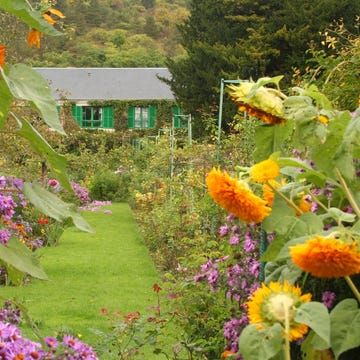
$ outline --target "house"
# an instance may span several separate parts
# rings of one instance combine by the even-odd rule
[[[170,79],[171,76],[167,68],[34,68],[48,81],[53,96],[56,100],[60,109],[65,100],[71,103],[73,116],[81,128],[92,129],[114,129],[118,118],[114,115],[118,103],[123,103],[122,109],[127,115],[127,127],[131,129],[143,129],[154,128],[158,119],[159,111],[157,103],[167,101],[170,105],[171,113],[165,115],[171,123],[172,116],[180,114],[180,109],[177,105],[173,94],[169,86],[159,78]],[[124,111],[124,104],[127,108]]]

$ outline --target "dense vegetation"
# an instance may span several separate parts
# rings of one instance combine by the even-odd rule
[[[18,60],[37,66],[64,67],[151,67],[164,66],[166,57],[175,57],[181,55],[184,51],[180,44],[177,27],[188,15],[187,0],[167,1],[163,0],[157,1],[135,0],[131,1],[109,0],[104,1],[98,0],[81,1],[59,0],[54,6],[65,14],[65,19],[60,19],[55,26],[63,31],[63,36],[55,37],[47,37],[43,39],[41,49],[28,49],[24,47],[21,34],[27,33],[27,27],[10,15],[1,14],[0,22],[2,30],[6,29],[5,31],[10,53],[17,53]]]
[[[280,90],[280,77],[260,79],[252,84],[243,84],[248,91],[232,90],[234,99],[241,110],[228,126],[230,131],[217,143],[216,118],[207,107],[215,103],[216,85],[203,84],[205,107],[201,120],[207,132],[190,143],[185,132],[177,132],[173,139],[167,133],[150,141],[145,132],[140,147],[122,140],[130,133],[122,132],[108,133],[84,131],[67,122],[67,137],[60,127],[55,132],[48,129],[56,109],[47,97],[45,89],[34,85],[32,68],[11,66],[11,57],[2,61],[0,114],[1,142],[1,175],[11,175],[0,182],[6,196],[22,199],[18,176],[27,180],[25,190],[37,200],[31,190],[38,191],[47,206],[35,210],[23,202],[18,206],[8,206],[10,199],[6,198],[1,210],[11,221],[2,222],[2,228],[17,222],[11,233],[3,231],[2,250],[26,246],[32,234],[15,233],[24,219],[30,221],[39,236],[46,236],[45,225],[60,224],[62,230],[75,215],[55,197],[79,204],[90,196],[96,199],[129,202],[146,244],[162,277],[171,313],[163,314],[158,307],[156,317],[141,323],[136,316],[121,323],[121,329],[127,330],[135,323],[140,334],[153,326],[157,337],[160,324],[175,320],[176,326],[175,342],[167,338],[171,346],[169,358],[205,359],[240,358],[238,350],[248,359],[283,358],[280,353],[283,346],[288,359],[300,359],[302,353],[317,358],[347,360],[357,359],[360,342],[357,323],[360,313],[356,300],[346,298],[353,295],[342,279],[360,273],[359,226],[359,154],[360,118],[358,98],[359,60],[359,36],[348,31],[341,25],[326,34],[322,50],[317,49],[323,37],[308,51],[311,69],[295,72],[293,93],[289,97]],[[316,242],[325,237],[325,260],[321,254],[305,270],[289,257],[289,241],[295,247],[316,234]],[[257,316],[268,316],[261,332],[256,324],[248,326],[247,302],[262,280],[267,284],[272,281],[282,287],[267,289],[273,297],[258,299],[259,309]],[[2,263],[6,268],[9,281],[20,284],[27,278],[13,258],[4,256]],[[312,329],[306,342],[290,344],[290,336],[300,323]],[[199,22],[201,13],[224,10],[217,2],[192,2],[193,10],[198,8]],[[291,298],[292,286],[279,285],[284,278],[312,294],[314,302],[308,303],[310,296]],[[207,31],[198,31],[198,37],[222,39],[209,25]],[[263,218],[249,223],[240,216],[247,212],[260,214]],[[229,47],[221,45],[219,54],[236,61]],[[195,80],[202,69],[203,60],[191,65]],[[312,269],[326,271],[331,278],[319,279]],[[8,21],[6,44],[11,45],[12,23]],[[194,98],[198,95],[189,75],[185,88],[192,88]],[[288,76],[298,64],[295,60],[283,72]],[[151,9],[155,1],[142,1],[143,9]],[[208,187],[209,173],[220,180]],[[353,289],[359,282],[355,275],[352,289],[360,302],[360,294]],[[108,335],[119,339],[117,328],[112,328]],[[342,262],[341,247],[347,251],[348,261]],[[232,34],[235,29],[230,22],[224,33]],[[238,219],[228,214],[228,208],[236,210]],[[31,111],[23,104],[27,101],[36,107]],[[240,2],[224,1],[235,9]],[[195,49],[199,42],[193,40],[188,49]],[[195,21],[182,28],[190,32]],[[159,344],[154,340],[155,352],[160,353]],[[242,113],[245,108],[253,117],[249,118]],[[39,121],[43,109],[45,124]],[[40,273],[24,271],[36,277]],[[50,33],[48,23],[42,28]],[[261,197],[256,204],[249,200]],[[282,309],[277,306],[280,294]],[[322,259],[331,265],[324,267]],[[118,347],[118,340],[110,343]],[[323,87],[328,97],[320,92]],[[260,258],[267,246],[265,257]]]
[[[307,52],[309,48],[319,45],[324,33],[334,21],[343,23],[350,32],[357,33],[356,14],[360,14],[360,3],[356,0],[340,1],[327,0],[319,1],[285,1],[211,0],[198,1],[192,0],[190,6],[190,16],[180,25],[181,43],[186,51],[186,56],[179,59],[170,59],[166,62],[174,79],[170,84],[179,101],[187,111],[195,115],[199,110],[211,107],[219,101],[218,91],[221,77],[228,80],[241,78],[245,80],[266,76],[285,75],[285,83],[290,86],[294,69],[304,72],[311,57]],[[230,109],[226,120],[230,120],[234,114],[234,109],[229,105]],[[322,48],[325,54],[330,55],[330,48]],[[198,124],[200,129],[203,124]]]

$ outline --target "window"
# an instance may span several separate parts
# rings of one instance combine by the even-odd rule
[[[81,127],[84,128],[97,128],[102,127],[102,107],[84,106],[82,108],[82,116]]]
[[[135,107],[134,110],[135,114],[134,119],[134,127],[137,128],[148,128],[149,126],[148,108]]]
[[[153,128],[155,125],[156,110],[154,106],[143,107],[137,106],[131,106],[128,111],[128,124],[129,128],[134,129],[144,129]]]
[[[81,106],[73,105],[72,109],[72,113],[75,119],[81,128],[98,129],[102,128],[103,129],[114,129],[114,125],[113,106],[102,106],[104,107],[96,106]]]

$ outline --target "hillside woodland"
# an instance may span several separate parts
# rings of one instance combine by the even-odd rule
[[[28,28],[10,15],[1,14],[0,21],[1,28],[6,34],[7,39],[2,39],[7,42],[8,55],[13,57],[16,61],[24,62],[34,66],[59,67],[158,67],[165,66],[166,57],[175,58],[183,54],[184,50],[180,44],[180,36],[177,29],[177,25],[183,22],[189,15],[187,0],[84,0],[58,0],[53,6],[65,15],[64,19],[59,18],[55,26],[63,32],[63,36],[53,37],[43,37],[40,49],[23,47],[23,44]]]

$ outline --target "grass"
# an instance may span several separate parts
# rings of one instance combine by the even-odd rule
[[[74,335],[81,334],[83,341],[93,345],[97,338],[90,329],[106,330],[109,325],[104,316],[100,314],[102,308],[106,308],[111,312],[120,311],[124,314],[134,311],[142,311],[156,303],[156,296],[152,288],[153,284],[159,282],[159,277],[147,249],[144,245],[140,236],[128,205],[120,203],[107,206],[102,209],[112,210],[111,215],[103,212],[84,212],[83,216],[95,230],[96,234],[82,232],[75,228],[70,228],[65,231],[58,246],[54,247],[41,249],[41,263],[50,280],[45,281],[33,279],[29,284],[19,287],[3,287],[1,295],[6,298],[14,298],[21,301],[27,309],[30,316],[38,325],[40,331],[43,336],[52,336],[58,332],[69,330]],[[26,336],[29,330],[25,326],[23,330]]]

